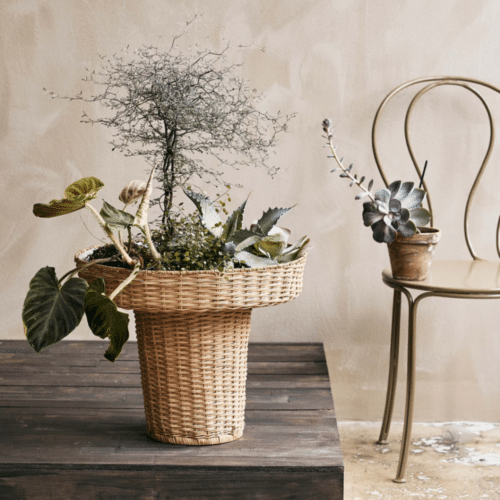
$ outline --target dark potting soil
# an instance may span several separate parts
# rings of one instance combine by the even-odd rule
[[[113,244],[106,244],[95,249],[92,253],[87,256],[86,261],[90,262],[90,261],[98,259],[109,258],[115,256],[117,257],[116,260],[109,261],[101,264],[106,266],[129,269],[131,268],[123,260],[121,256],[117,251]],[[132,247],[130,254],[132,258],[139,257],[138,249],[139,247],[133,242]]]

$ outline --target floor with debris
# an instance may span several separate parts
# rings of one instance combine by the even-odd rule
[[[402,423],[393,423],[389,437],[389,444],[385,446],[375,444],[380,428],[380,423],[348,421],[338,424],[345,465],[345,500],[392,500],[409,499],[458,500],[462,499],[475,500],[500,500],[500,424],[461,422],[430,424],[413,424],[412,441],[407,468],[406,483],[396,484],[392,480],[395,476],[398,461],[402,430]]]

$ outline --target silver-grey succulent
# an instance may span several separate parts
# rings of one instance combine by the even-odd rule
[[[411,236],[417,232],[419,227],[428,224],[430,220],[430,212],[421,206],[426,196],[425,190],[414,187],[414,182],[407,182],[395,181],[386,188],[379,189],[374,196],[375,200],[363,203],[363,221],[365,226],[371,226],[374,240],[383,243],[393,243],[398,233],[406,237]]]
[[[424,226],[429,223],[431,216],[430,212],[421,206],[426,196],[425,191],[419,188],[415,188],[413,182],[395,181],[386,188],[380,189],[372,193],[373,179],[368,183],[367,189],[363,184],[365,177],[358,178],[356,174],[352,175],[352,164],[347,168],[342,164],[343,159],[339,159],[333,141],[333,125],[331,119],[325,119],[322,123],[323,130],[327,135],[328,145],[332,152],[331,158],[335,160],[338,166],[331,171],[341,170],[340,177],[352,180],[350,186],[357,185],[362,191],[354,199],[371,198],[363,204],[363,221],[365,226],[371,226],[374,240],[381,243],[393,243],[398,233],[405,237],[409,237],[419,231],[419,227]]]

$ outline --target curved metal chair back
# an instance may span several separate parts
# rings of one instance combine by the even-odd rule
[[[386,186],[388,182],[380,162],[377,148],[376,133],[378,121],[381,113],[387,104],[396,94],[409,87],[417,84],[428,83],[413,98],[407,110],[405,120],[405,141],[414,166],[419,177],[422,178],[422,172],[417,163],[409,138],[409,123],[410,117],[415,105],[422,95],[435,88],[445,85],[452,85],[461,87],[473,93],[481,102],[486,110],[488,116],[490,131],[489,143],[487,151],[483,159],[481,166],[470,191],[465,208],[464,221],[464,233],[467,246],[471,257],[475,260],[479,259],[472,246],[469,234],[469,210],[476,190],[492,152],[495,136],[494,124],[490,109],[482,95],[469,84],[474,84],[483,86],[500,93],[500,89],[494,86],[479,80],[459,77],[439,76],[441,77],[429,77],[416,79],[405,83],[397,87],[387,95],[380,105],[377,111],[373,122],[372,131],[372,145],[374,157],[379,171]],[[500,217],[497,224],[496,237],[496,245],[497,253],[500,258]],[[423,186],[427,193],[427,198],[429,209],[432,215],[432,205],[428,189],[424,178]],[[433,215],[431,218],[431,227],[433,224]]]

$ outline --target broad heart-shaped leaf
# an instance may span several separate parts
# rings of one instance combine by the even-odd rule
[[[35,204],[33,208],[33,212],[35,216],[45,218],[54,217],[67,214],[84,208],[85,203],[96,197],[97,193],[104,185],[100,180],[94,177],[87,177],[73,183],[66,188],[63,199],[57,200],[53,200],[47,204]]]
[[[80,278],[69,278],[61,288],[58,282],[54,267],[44,267],[38,271],[31,281],[28,293],[24,302],[22,316],[26,336],[29,343],[37,352],[61,340],[77,327],[84,315],[84,298],[88,285],[86,281]]]
[[[187,190],[183,191],[189,199],[194,203],[200,215],[200,219],[203,225],[216,237],[221,237],[222,233],[222,222],[216,210],[214,205],[209,198],[199,193]]]
[[[236,231],[240,230],[242,228],[242,224],[244,213],[244,211],[247,201],[246,199],[245,202],[232,213],[223,226],[222,237],[222,241],[230,241]]]
[[[115,230],[119,230],[126,229],[130,227],[134,224],[134,216],[127,212],[120,210],[116,208],[104,201],[103,202],[103,206],[100,212],[100,214],[110,228]]]
[[[257,223],[258,230],[256,232],[267,235],[272,228],[283,215],[290,211],[292,207],[288,208],[280,208],[268,209],[262,216]]]
[[[110,342],[109,346],[104,356],[110,361],[114,362],[121,352],[122,348],[129,338],[128,326],[129,320],[128,314],[118,311],[116,304],[108,297],[104,294],[105,290],[104,280],[100,277],[93,281],[89,286],[85,295],[85,313],[87,317],[88,324],[93,333],[102,339],[109,338]]]
[[[104,183],[95,177],[87,177],[79,180],[73,183],[65,189],[64,197],[68,199],[84,195],[86,196],[88,200],[95,198],[99,190],[104,187]]]

